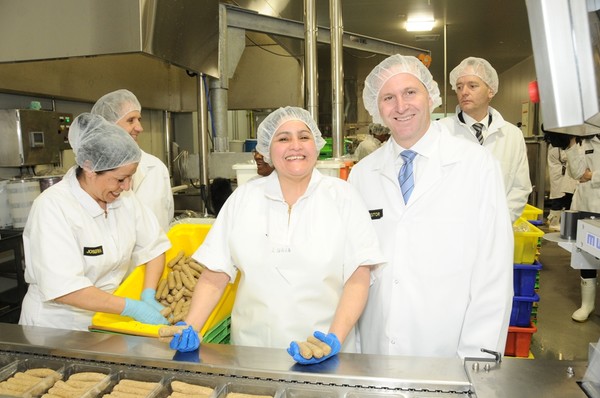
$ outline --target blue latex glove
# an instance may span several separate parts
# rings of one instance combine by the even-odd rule
[[[142,291],[141,296],[141,301],[142,301],[148,304],[158,311],[162,311],[164,308],[161,304],[157,302],[155,298],[156,290],[151,288],[147,288]]]
[[[341,346],[339,340],[335,334],[331,333],[327,334],[327,335],[319,331],[315,331],[313,334],[314,337],[320,340],[325,343],[331,347],[331,352],[327,355],[325,355],[321,358],[314,358],[306,359],[301,356],[298,344],[294,341],[290,343],[290,347],[286,350],[293,358],[297,363],[304,365],[316,364],[322,362],[331,357],[335,355],[340,352]]]
[[[197,332],[194,330],[192,326],[188,326],[188,327],[180,332],[175,334],[172,339],[170,343],[170,348],[182,352],[190,352],[195,350],[199,348],[200,343],[201,339]],[[176,323],[175,326],[183,326],[187,325],[186,323],[181,321]]]
[[[166,318],[160,314],[160,312],[155,309],[150,305],[143,301],[125,298],[125,307],[121,315],[130,317],[142,323],[155,325],[162,324],[168,324]]]

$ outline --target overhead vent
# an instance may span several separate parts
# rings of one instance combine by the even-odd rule
[[[439,34],[427,34],[423,35],[415,35],[415,40],[418,42],[429,42],[438,41],[440,36]]]

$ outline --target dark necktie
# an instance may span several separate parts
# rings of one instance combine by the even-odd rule
[[[409,199],[414,188],[413,165],[413,161],[417,154],[417,153],[411,150],[405,150],[399,155],[403,158],[404,162],[400,169],[399,173],[398,178],[405,204],[407,203]]]
[[[472,126],[475,131],[476,138],[477,138],[480,144],[483,144],[484,139],[483,136],[482,132],[484,125],[481,123],[474,123]]]

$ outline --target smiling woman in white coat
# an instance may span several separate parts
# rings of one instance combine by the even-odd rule
[[[259,125],[257,149],[275,170],[268,176],[250,181],[236,189],[226,202],[206,238],[192,257],[210,269],[203,272],[195,289],[189,314],[185,320],[188,333],[174,336],[170,347],[182,351],[198,348],[197,330],[201,329],[227,284],[234,281],[239,272],[241,277],[231,317],[231,343],[238,345],[287,348],[294,361],[303,364],[317,363],[334,355],[339,351],[356,352],[355,324],[364,307],[367,297],[372,266],[383,262],[376,235],[363,202],[353,187],[341,178],[322,175],[315,167],[318,155],[325,142],[315,122],[307,111],[297,107],[285,107],[274,111]],[[331,347],[331,353],[321,357],[309,355],[301,357],[297,342],[305,339],[315,337]]]
[[[163,324],[167,321],[159,312],[162,307],[154,298],[155,290],[164,267],[164,252],[172,246],[152,213],[130,192],[131,176],[135,173],[141,154],[137,144],[123,129],[104,120],[101,116],[85,113],[73,120],[69,133],[69,142],[75,154],[76,165],[69,170],[61,181],[45,190],[34,202],[23,233],[25,257],[25,279],[29,286],[23,302],[19,324],[75,330],[87,330],[93,315],[97,311],[124,315],[147,324]],[[132,267],[146,263],[141,300],[136,300],[112,295]]]
[[[482,357],[481,348],[504,353],[513,296],[513,233],[499,166],[490,153],[476,144],[454,137],[439,123],[430,121],[430,114],[441,102],[438,86],[427,69],[417,58],[395,55],[377,65],[366,79],[363,100],[375,123],[381,123],[390,128],[392,139],[353,167],[348,181],[360,192],[371,214],[387,263],[373,271],[374,279],[366,308],[359,322],[362,353],[434,357]],[[406,149],[417,153],[412,162],[412,194],[405,200],[398,176],[408,162],[401,155]]]

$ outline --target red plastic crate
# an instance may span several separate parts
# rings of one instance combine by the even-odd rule
[[[532,336],[537,330],[537,327],[531,322],[530,327],[523,327],[509,326],[507,339],[504,356],[523,357],[527,358],[529,355]]]

